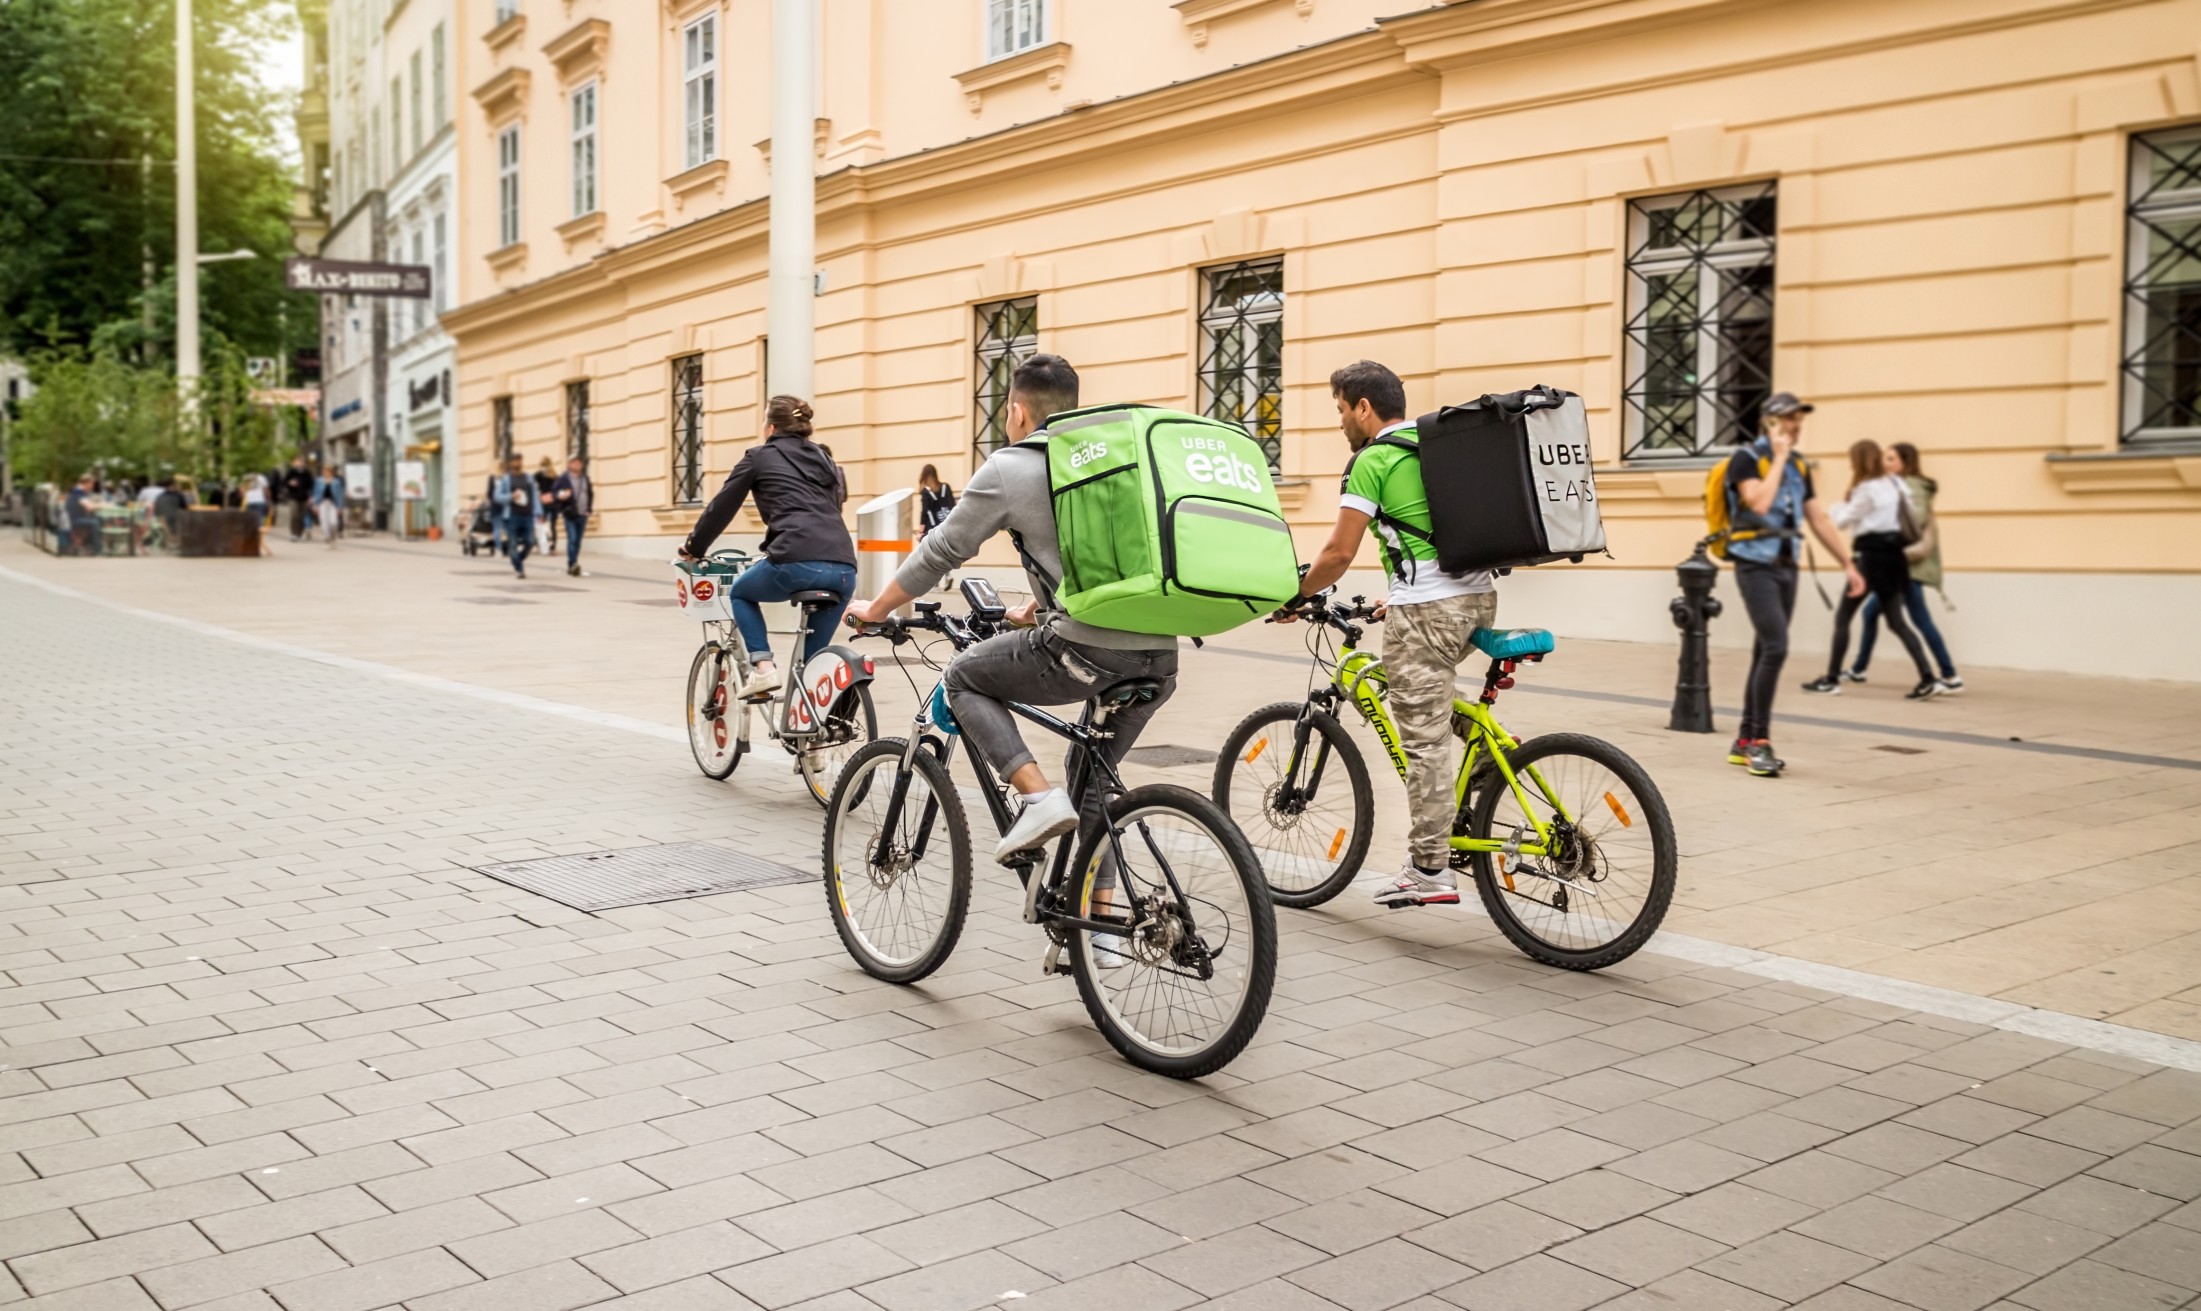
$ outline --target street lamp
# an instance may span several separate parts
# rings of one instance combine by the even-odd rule
[[[195,409],[196,386],[201,372],[198,270],[199,266],[196,179],[194,36],[191,0],[176,0],[176,228],[178,320],[177,325],[177,378],[187,412]]]
[[[258,258],[258,252],[248,249],[240,248],[234,251],[223,253],[202,253],[197,256],[197,262],[201,265]]]

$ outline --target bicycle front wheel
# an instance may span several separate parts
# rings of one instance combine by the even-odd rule
[[[1183,1079],[1199,1078],[1226,1066],[1250,1041],[1265,1014],[1274,980],[1277,952],[1274,912],[1258,861],[1238,828],[1216,804],[1183,787],[1151,785],[1131,790],[1111,804],[1111,825],[1083,843],[1070,875],[1078,881],[1073,901],[1079,918],[1121,920],[1130,931],[1123,935],[1072,929],[1068,935],[1077,987],[1095,1025],[1127,1061],[1150,1072]]]
[[[692,753],[701,772],[711,779],[725,779],[732,773],[747,750],[748,708],[732,695],[737,677],[735,656],[718,642],[706,642],[695,655],[688,681],[686,720]]]
[[[847,951],[868,974],[894,983],[910,983],[928,976],[948,958],[962,930],[971,891],[970,840],[965,814],[946,766],[920,746],[905,777],[900,771],[905,742],[889,738],[863,746],[842,771],[828,807],[822,846],[826,897],[835,927]]]
[[[1373,828],[1372,788],[1365,761],[1345,728],[1333,716],[1306,703],[1281,702],[1253,711],[1227,738],[1217,762],[1212,791],[1214,799],[1239,826],[1259,859],[1274,902],[1292,908],[1311,908],[1329,901],[1350,885],[1365,859]],[[1310,726],[1305,748],[1297,747],[1297,727],[1303,712]]]
[[[1613,744],[1582,735],[1563,733],[1531,739],[1508,756],[1519,790],[1492,776],[1477,795],[1471,829],[1475,838],[1534,838],[1536,820],[1551,826],[1554,851],[1544,856],[1473,853],[1472,864],[1479,896],[1501,931],[1519,950],[1543,964],[1580,971],[1607,967],[1635,953],[1657,929],[1671,901],[1677,879],[1677,843],[1668,810],[1656,786],[1638,763]],[[1523,795],[1535,815],[1522,808]]]
[[[823,806],[829,805],[839,777],[857,754],[877,737],[877,720],[868,685],[858,684],[839,697],[826,717],[818,745],[801,747],[797,755],[799,771],[813,799]]]

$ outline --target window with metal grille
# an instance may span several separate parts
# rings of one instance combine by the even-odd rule
[[[2122,437],[2127,443],[2201,439],[2201,126],[2133,137],[2128,225]]]
[[[692,169],[717,158],[716,142],[717,70],[716,15],[710,13],[685,26],[683,38],[685,167]]]
[[[597,208],[597,83],[589,82],[575,89],[570,95],[572,216],[578,217],[593,213]]]
[[[1272,470],[1280,468],[1284,284],[1281,257],[1236,262],[1202,271],[1201,354],[1199,369],[1200,406],[1206,416],[1239,425],[1262,445]]]
[[[501,471],[514,452],[513,397],[502,396],[492,399],[492,435],[493,457],[496,470]]]
[[[1016,368],[1037,353],[1037,298],[1025,297],[975,306],[974,380],[975,448],[981,461],[1008,440],[1007,426],[1010,385]]]
[[[504,130],[498,137],[499,168],[498,173],[499,246],[512,246],[520,240],[520,148],[519,127],[513,126]]]
[[[1629,206],[1625,383],[1625,458],[1688,457],[1754,439],[1772,373],[1777,208],[1774,182],[1633,200]]]
[[[1047,43],[1047,0],[987,0],[987,58],[992,61]]]
[[[701,354],[693,354],[672,360],[673,503],[683,505],[699,503],[703,498],[703,358]]]
[[[591,413],[589,381],[582,380],[567,383],[565,390],[565,420],[568,457],[588,462]]]

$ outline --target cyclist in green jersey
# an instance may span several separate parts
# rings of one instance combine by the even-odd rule
[[[1445,751],[1457,669],[1471,651],[1474,630],[1494,625],[1498,598],[1489,572],[1447,573],[1438,568],[1418,451],[1376,440],[1386,436],[1419,441],[1406,413],[1404,386],[1395,372],[1365,359],[1337,370],[1329,379],[1341,429],[1354,453],[1346,471],[1334,531],[1302,581],[1302,595],[1314,595],[1335,582],[1351,567],[1364,531],[1375,535],[1392,587],[1377,616],[1386,620],[1382,657],[1389,676],[1389,709],[1408,760],[1409,852],[1402,872],[1374,892],[1378,904],[1395,907],[1459,902],[1448,842],[1455,818],[1451,753]]]

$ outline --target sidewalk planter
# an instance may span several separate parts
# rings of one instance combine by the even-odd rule
[[[257,557],[261,554],[260,542],[261,520],[257,513],[240,509],[192,509],[178,517],[179,554],[188,557]]]

